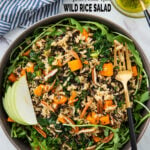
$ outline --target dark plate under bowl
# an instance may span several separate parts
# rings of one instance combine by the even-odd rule
[[[39,22],[35,24],[22,33],[11,45],[5,54],[1,62],[0,66],[0,124],[3,130],[7,136],[10,142],[19,150],[27,150],[31,149],[29,145],[23,143],[23,141],[16,139],[12,139],[10,135],[10,127],[7,121],[6,121],[7,116],[3,108],[2,103],[2,97],[3,93],[1,91],[2,91],[3,77],[3,73],[4,69],[6,66],[9,59],[9,57],[13,49],[22,42],[25,38],[31,34],[34,30],[35,29],[40,26],[48,25],[52,23],[54,23],[66,17],[72,17],[79,20],[87,20],[96,21],[106,25],[107,26],[114,31],[120,32],[121,33],[127,36],[133,40],[136,47],[139,52],[143,62],[144,67],[148,75],[149,78],[150,76],[150,67],[149,62],[144,54],[143,50],[141,48],[133,37],[126,31],[122,28],[116,24],[108,20],[97,16],[80,13],[66,13],[68,14],[55,15],[57,16],[50,17]],[[141,127],[140,133],[138,136],[137,142],[140,140],[144,133],[149,123],[150,119],[147,119],[143,124]],[[128,142],[123,148],[123,150],[129,150],[130,148],[130,143]],[[150,109],[150,101],[149,102],[148,100],[147,105]],[[144,110],[143,115],[146,113]]]

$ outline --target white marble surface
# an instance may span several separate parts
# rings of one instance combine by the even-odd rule
[[[112,20],[113,22],[118,24],[120,25],[130,33],[137,41],[143,49],[145,53],[149,60],[150,60],[150,50],[149,46],[150,40],[150,30],[145,19],[135,19],[124,16],[118,12],[113,8],[112,7],[112,11],[109,13],[90,13],[92,14],[107,18],[108,19]],[[9,46],[24,30],[25,29],[22,29],[18,28],[14,30],[5,35],[4,38],[0,39],[0,62],[4,54]],[[15,150],[14,146],[9,142],[6,136],[0,126],[0,149],[3,150]],[[138,149],[141,150],[148,150],[150,145],[149,138],[150,140],[150,124],[141,140],[138,144]],[[60,11],[62,13],[64,12],[62,8]],[[66,3],[67,0],[65,0]]]

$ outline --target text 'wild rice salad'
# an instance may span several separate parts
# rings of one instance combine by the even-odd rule
[[[34,109],[39,124],[33,126],[25,125],[21,125],[9,118],[7,119],[12,127],[11,132],[11,136],[15,138],[25,139],[24,141],[30,143],[32,149],[39,150],[95,150],[104,149],[115,150],[120,149],[129,141],[129,133],[125,100],[123,87],[121,83],[114,78],[118,72],[118,67],[114,67],[114,48],[119,49],[126,44],[127,44],[130,54],[130,58],[132,62],[132,69],[133,75],[128,84],[129,93],[133,108],[133,113],[135,124],[135,130],[138,131],[141,124],[150,116],[149,114],[144,117],[141,114],[144,104],[149,97],[148,87],[147,83],[148,79],[142,64],[141,59],[132,41],[127,37],[119,33],[111,31],[109,28],[104,25],[97,22],[87,21],[78,21],[72,18],[66,18],[49,26],[37,28],[31,36],[26,38],[13,52],[10,57],[10,62],[5,71],[4,92],[22,76],[26,76],[27,81]]]

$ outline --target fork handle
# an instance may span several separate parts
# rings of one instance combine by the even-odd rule
[[[131,105],[129,95],[127,84],[126,81],[124,84],[123,82],[124,89],[125,99],[127,108],[131,108]]]
[[[132,114],[132,108],[127,108],[128,121],[129,125],[130,141],[131,143],[132,150],[137,150],[136,137],[134,129],[134,124]]]

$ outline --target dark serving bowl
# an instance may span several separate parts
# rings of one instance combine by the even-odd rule
[[[10,135],[10,127],[7,121],[6,120],[7,116],[3,108],[2,103],[2,97],[3,93],[1,91],[2,91],[3,77],[4,76],[3,74],[4,68],[6,67],[8,60],[9,62],[9,57],[13,49],[20,43],[39,26],[50,25],[48,24],[54,23],[66,17],[72,17],[79,20],[87,20],[96,21],[106,25],[111,29],[115,31],[119,32],[127,36],[133,40],[136,47],[139,52],[143,62],[144,67],[147,73],[149,78],[150,78],[150,71],[149,62],[144,54],[143,50],[141,48],[133,37],[126,31],[122,28],[116,24],[110,21],[100,17],[92,15],[77,13],[66,13],[68,14],[55,15],[57,16],[50,17],[39,22],[35,24],[29,28],[18,37],[11,45],[5,54],[1,62],[0,66],[0,124],[3,130],[7,136],[10,142],[19,150],[26,150],[31,149],[29,145],[23,143],[23,141],[16,139],[12,139]],[[150,118],[149,118],[142,124],[140,132],[137,138],[137,142],[141,139],[150,121]],[[129,141],[123,148],[123,150],[129,150],[131,147]],[[150,101],[149,102],[148,100],[147,105],[150,109]],[[145,110],[144,112],[143,110],[143,115],[146,114]]]

